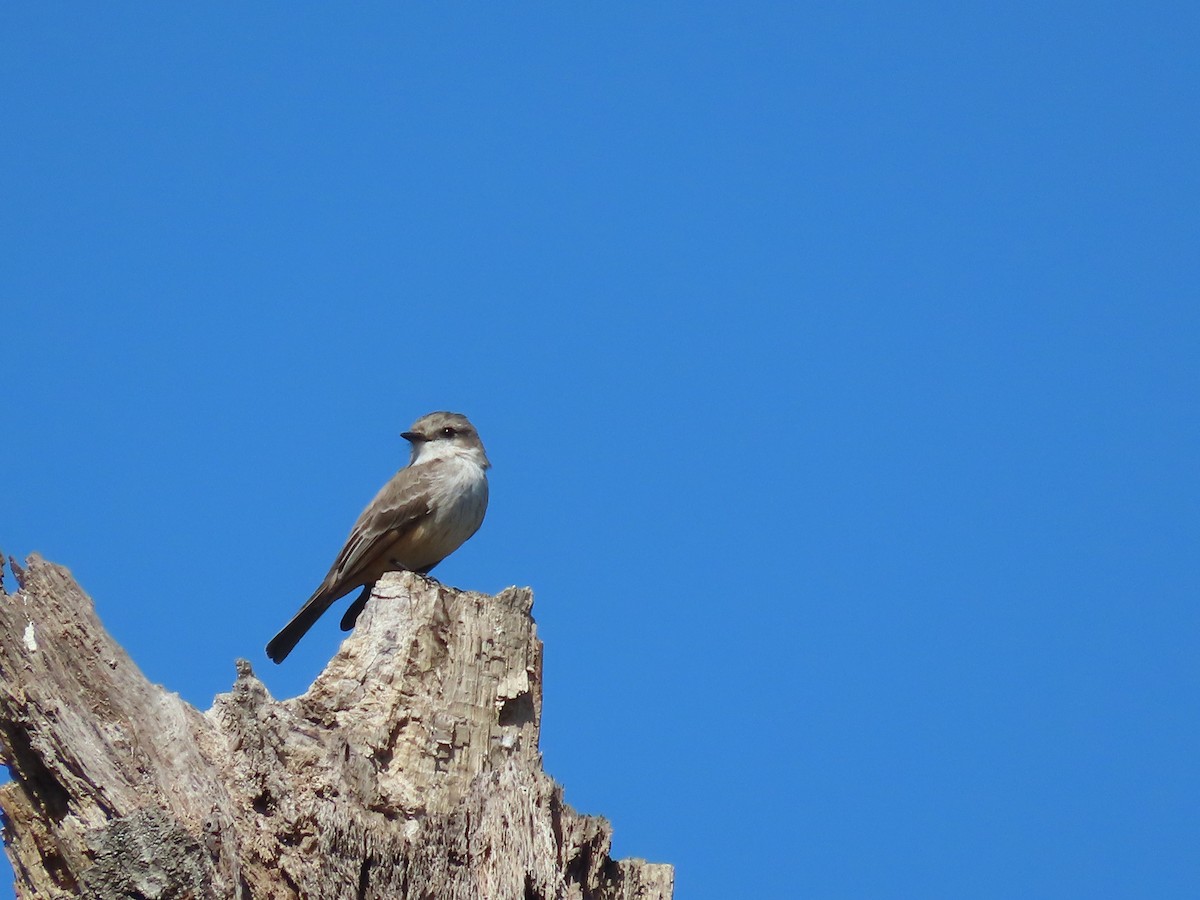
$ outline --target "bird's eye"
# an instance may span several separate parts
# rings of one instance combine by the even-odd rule
[[[447,426],[442,429],[441,433],[444,437],[451,438],[455,436],[456,430],[452,427]]]

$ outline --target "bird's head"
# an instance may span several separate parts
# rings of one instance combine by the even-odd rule
[[[470,459],[484,469],[489,468],[490,464],[478,433],[466,416],[458,413],[439,411],[422,416],[402,436],[412,444],[411,466],[439,459],[457,457]]]

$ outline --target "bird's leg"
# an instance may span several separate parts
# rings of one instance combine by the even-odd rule
[[[428,583],[440,585],[443,583],[438,579],[428,573],[437,565],[437,561],[425,567],[413,571],[424,579]]]

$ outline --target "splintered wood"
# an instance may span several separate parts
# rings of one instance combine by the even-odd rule
[[[543,771],[539,751],[542,659],[527,589],[511,588],[495,596],[459,591],[405,572],[385,576],[352,635],[304,696],[281,702],[272,698],[246,662],[240,660],[234,687],[203,714],[147,679],[101,626],[91,602],[65,569],[34,556],[24,571],[13,562],[20,590],[0,597],[0,745],[14,781],[0,788],[7,846],[20,898],[307,898],[420,898],[458,900],[665,900],[673,895],[671,866],[610,858],[611,827],[601,818],[579,815],[563,802],[562,791]]]

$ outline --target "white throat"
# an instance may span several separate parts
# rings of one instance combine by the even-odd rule
[[[413,447],[413,452],[410,462],[410,466],[424,465],[437,461],[454,461],[473,464],[480,469],[487,469],[487,459],[479,447],[464,446],[448,440],[437,440],[417,443]]]

